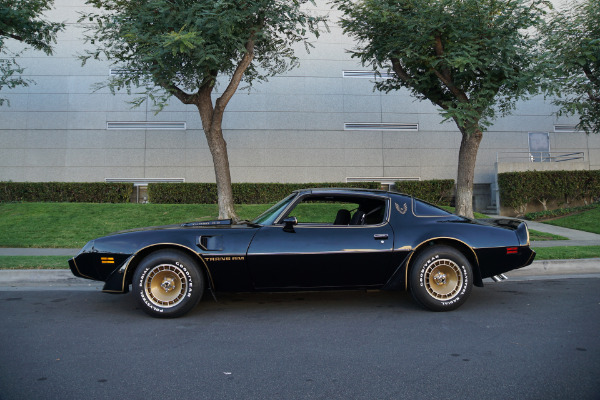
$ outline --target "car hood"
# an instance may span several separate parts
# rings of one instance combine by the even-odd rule
[[[234,225],[232,219],[222,220],[200,221],[190,222],[179,224],[166,225],[145,227],[129,229],[115,232],[110,235],[115,235],[125,233],[138,232],[158,230],[177,229],[184,228],[196,228],[200,227],[204,228],[217,227],[231,227]]]

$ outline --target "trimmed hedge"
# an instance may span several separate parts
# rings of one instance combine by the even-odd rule
[[[512,207],[520,215],[525,214],[528,204],[537,200],[546,209],[546,202],[556,202],[560,205],[569,203],[574,200],[582,200],[587,204],[594,203],[600,196],[600,170],[580,170],[578,171],[533,171],[502,173],[498,175],[498,182],[502,207]]]
[[[52,182],[0,182],[0,202],[78,202],[101,203],[128,203],[133,192],[133,183],[106,183],[102,182],[86,183]]]
[[[408,181],[401,181],[395,182],[395,190],[398,192],[407,194],[436,205],[445,206],[449,206],[453,197],[455,181],[451,179],[445,180]]]
[[[380,189],[380,184],[376,182],[355,182],[351,183],[310,183],[296,184],[274,183],[232,183],[232,189],[235,204],[267,204],[277,202],[295,190],[307,188],[338,187],[373,189]],[[148,198],[150,203],[161,204],[217,204],[217,190],[216,183],[149,183],[148,188]]]

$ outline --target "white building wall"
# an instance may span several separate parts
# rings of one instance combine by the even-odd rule
[[[348,178],[373,177],[435,179],[456,178],[460,133],[452,122],[442,123],[435,107],[428,102],[415,101],[405,90],[387,94],[374,92],[370,79],[343,78],[343,70],[365,70],[345,51],[354,45],[335,23],[330,23],[331,31],[314,41],[315,48],[307,55],[301,45],[297,52],[301,60],[301,67],[235,95],[228,106],[223,125],[229,151],[232,177],[235,182],[310,182],[343,181]],[[0,180],[25,181],[103,181],[108,178],[183,178],[188,182],[214,182],[212,162],[196,107],[183,105],[173,98],[170,106],[156,116],[147,104],[133,110],[126,102],[130,97],[122,93],[113,96],[105,89],[93,92],[92,85],[108,78],[110,63],[90,61],[83,67],[75,55],[83,51],[82,28],[77,24],[78,12],[88,8],[82,0],[56,0],[56,9],[48,16],[54,20],[67,22],[67,30],[60,34],[54,55],[49,57],[40,52],[28,51],[18,60],[25,69],[25,76],[38,84],[2,92],[12,105],[0,107]],[[539,97],[518,105],[513,115],[498,119],[484,136],[478,156],[475,183],[490,184],[494,179],[497,152],[527,152],[529,131],[550,131],[551,151],[583,151],[592,168],[600,168],[600,138],[579,133],[554,133],[554,123],[575,124],[574,118],[557,120],[551,115],[555,108]],[[187,130],[107,130],[108,121],[178,121],[186,123]],[[343,124],[352,122],[385,122],[418,124],[418,131],[346,131]],[[327,1],[320,1],[318,11],[336,17],[340,12],[329,10]]]

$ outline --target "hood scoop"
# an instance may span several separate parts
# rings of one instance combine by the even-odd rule
[[[228,219],[224,220],[217,220],[207,221],[191,222],[185,223],[180,226],[184,227],[196,227],[213,226],[232,225],[233,222],[232,219]]]

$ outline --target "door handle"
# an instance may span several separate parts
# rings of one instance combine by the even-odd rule
[[[375,240],[387,240],[389,238],[388,234],[375,234],[374,237]]]

